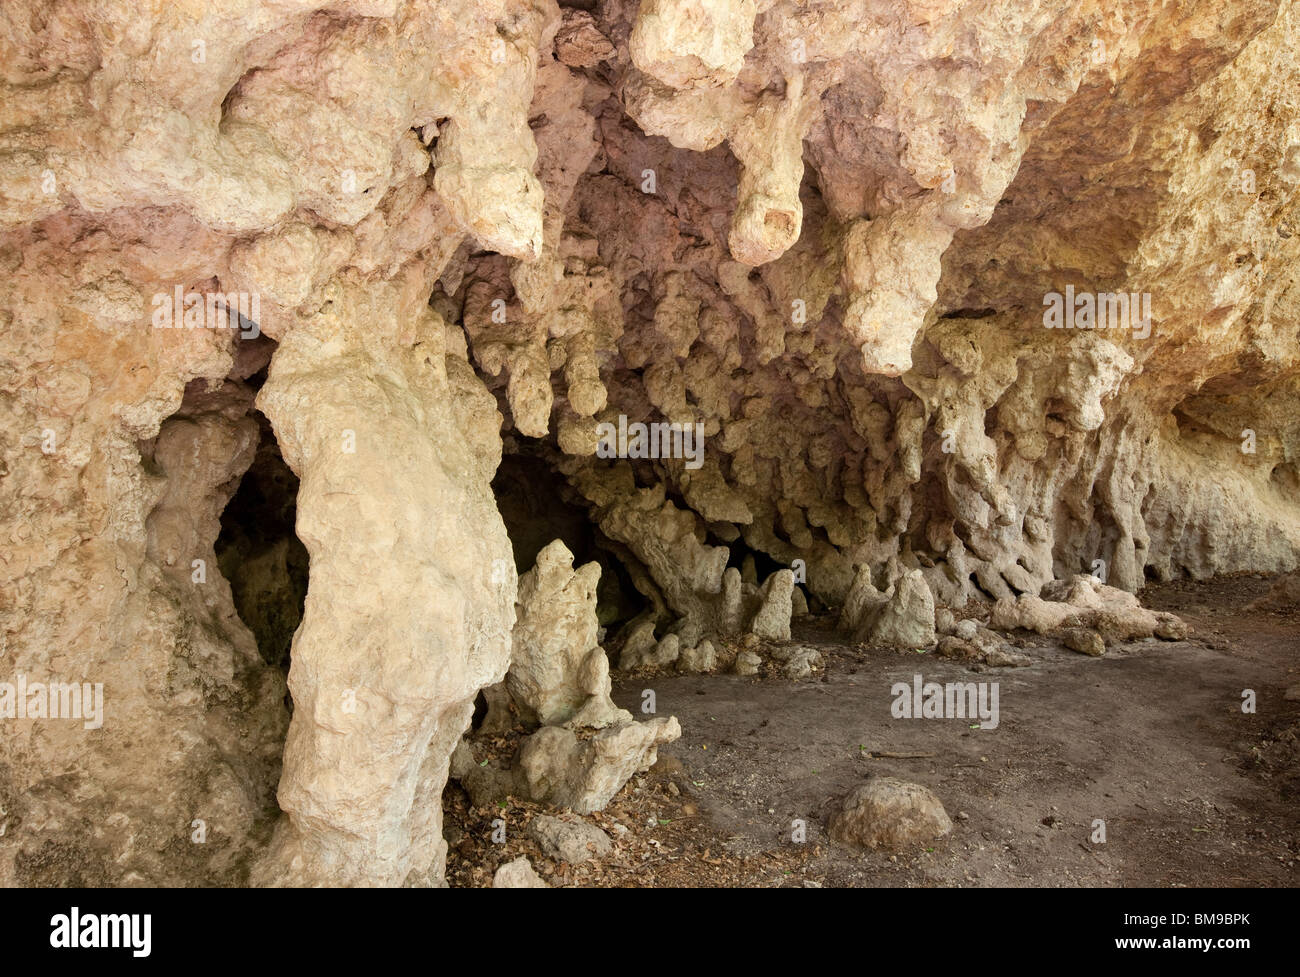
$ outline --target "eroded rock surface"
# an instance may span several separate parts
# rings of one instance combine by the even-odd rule
[[[191,5],[13,0],[0,39],[0,476],[2,680],[102,682],[104,723],[5,716],[0,753],[0,883],[437,884],[442,870],[439,793],[480,688],[502,681],[510,660],[517,572],[490,486],[502,454],[527,455],[557,479],[644,607],[621,649],[628,667],[758,670],[758,654],[722,652],[745,635],[782,642],[803,606],[838,615],[847,634],[917,645],[934,640],[935,609],[992,601],[994,628],[1092,628],[1106,641],[1187,635],[1178,619],[1144,611],[1133,597],[1145,580],[1300,567],[1300,232],[1294,210],[1300,175],[1300,11],[1291,0],[1123,4],[902,2],[897,4],[620,0],[563,12],[552,0],[369,0]],[[269,417],[283,457],[300,478],[296,531],[311,556],[304,616],[293,638],[288,683],[243,623],[215,558],[220,516],[257,448],[255,409]],[[576,808],[596,804],[618,777],[591,769],[637,770],[671,728],[661,721],[579,735],[547,725],[528,766],[540,792]],[[520,660],[521,699],[553,718],[607,694],[585,610],[578,646],[558,655],[559,621],[540,624]],[[939,653],[1016,663],[991,631],[942,637]]]
[[[632,720],[629,712],[617,708],[610,698],[609,661],[597,640],[596,590],[601,567],[593,561],[574,571],[572,553],[557,539],[540,552],[534,569],[520,577],[517,621],[514,629],[511,664],[506,681],[509,692],[533,720],[545,725],[565,724],[597,728]]]
[[[499,459],[494,405],[463,360],[447,348],[446,326],[432,310],[405,310],[396,289],[339,289],[329,307],[284,337],[258,401],[273,423],[287,461],[300,477],[297,531],[311,555],[311,580],[303,622],[295,636],[288,682],[295,706],[278,798],[288,816],[259,879],[282,884],[402,884],[437,880],[445,857],[439,803],[452,750],[470,719],[477,691],[503,678],[509,657],[516,588],[508,540],[488,486]],[[379,322],[410,335],[407,343],[387,343],[369,324]]]
[[[682,733],[677,719],[669,717],[608,728],[584,740],[571,731],[558,727],[544,727],[528,739],[521,749],[519,762],[527,795],[534,800],[586,814],[603,809],[634,773],[646,771],[656,762],[658,746],[676,740]]]
[[[537,873],[526,856],[520,856],[515,859],[500,866],[494,875],[492,888],[550,888],[547,884]]]

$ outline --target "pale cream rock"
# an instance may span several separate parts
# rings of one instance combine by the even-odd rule
[[[528,836],[536,840],[546,854],[560,861],[575,864],[607,855],[612,851],[613,845],[608,836],[597,827],[582,821],[570,821],[546,815],[537,815],[528,825]]]
[[[443,322],[431,311],[404,307],[399,289],[342,285],[332,304],[283,339],[257,403],[274,424],[286,460],[299,476],[297,531],[312,557],[305,616],[294,639],[289,684],[295,703],[278,796],[286,815],[258,878],[269,884],[426,884],[440,878],[445,857],[439,800],[453,749],[469,720],[477,691],[505,676],[515,612],[515,577],[509,543],[488,486],[500,453],[496,409],[465,361],[444,354]],[[378,321],[398,325],[413,316],[417,345],[395,346],[369,325]]]
[[[500,866],[495,872],[492,885],[493,888],[551,888],[548,884],[537,874],[527,856],[522,855]]]
[[[1144,609],[1134,594],[1103,584],[1092,575],[1079,574],[1067,580],[1056,580],[1044,587],[1042,593],[1047,599],[1025,593],[1015,600],[1003,599],[994,604],[989,627],[1001,630],[1024,628],[1046,635],[1067,628],[1067,644],[1079,630],[1093,630],[1107,643],[1157,635],[1168,640],[1183,640],[1190,630],[1176,615]]]
[[[753,25],[757,10],[756,0],[641,0],[629,44],[632,58],[637,67],[669,85],[678,88],[700,85],[716,86],[732,81],[739,72],[745,56],[753,45]]]
[[[505,682],[513,699],[524,708],[525,718],[532,718],[544,725],[566,724],[598,728],[618,722],[631,722],[631,714],[617,708],[609,698],[611,686],[607,659],[597,640],[596,590],[601,567],[593,561],[574,571],[572,555],[562,541],[555,540],[539,553],[535,567],[520,578],[510,666]]]
[[[1105,563],[1110,586],[1135,594],[1147,581],[1300,567],[1297,293],[1287,272],[1298,263],[1297,6],[1272,0],[1241,0],[1225,22],[1217,5],[1139,1],[1123,10],[1018,0],[1005,18],[954,0],[882,5],[604,2],[583,16],[544,0],[366,0],[322,11],[310,4],[96,4],[93,24],[73,8],[13,0],[0,46],[0,382],[8,411],[1,453],[5,649],[14,671],[102,678],[113,696],[102,731],[47,723],[0,740],[1,794],[17,799],[0,850],[5,884],[240,884],[266,850],[285,715],[282,677],[263,663],[216,573],[193,587],[184,550],[209,551],[222,502],[239,476],[247,396],[266,354],[217,330],[152,329],[152,300],[173,290],[259,292],[262,335],[281,343],[263,399],[283,449],[305,473],[299,516],[313,549],[309,604],[294,661],[295,728],[284,755],[285,861],[254,878],[364,884],[437,881],[441,773],[478,688],[503,678],[515,581],[492,585],[492,561],[511,557],[489,489],[497,451],[534,451],[591,511],[664,636],[685,618],[699,631],[678,652],[744,634],[760,606],[727,557],[740,544],[786,566],[805,560],[807,593],[829,608],[846,606],[861,567],[884,589],[916,569],[939,604],[1003,601],[996,614],[1051,630],[1082,619],[1109,639],[1186,636],[1186,625],[1105,594],[1041,593],[1058,575]],[[596,459],[595,423],[623,415],[703,424],[706,461]],[[1150,295],[1151,329],[1045,329],[1043,298],[1066,287]],[[349,428],[373,464],[353,480],[321,451]],[[164,857],[201,813],[222,843]],[[436,491],[465,526],[437,528],[465,553],[433,545]],[[343,681],[372,691],[355,714],[338,712]],[[1008,652],[978,629],[967,647],[988,659]],[[35,857],[50,842],[72,853],[68,863]],[[115,830],[93,837],[77,826],[112,818]],[[858,586],[855,615],[881,593]],[[153,457],[160,431],[170,471]],[[406,544],[384,529],[414,526]]]
[[[790,639],[790,623],[792,612],[793,573],[789,570],[780,570],[770,576],[759,593],[761,604],[750,623],[749,631],[767,640],[785,641]]]
[[[656,760],[658,746],[675,741],[682,733],[675,717],[661,718],[641,723],[631,723],[602,730],[589,740],[582,741],[571,731],[557,727],[543,727],[527,739],[521,748],[519,764],[524,788],[531,799],[584,814],[602,810],[634,774],[648,770]]]
[[[712,642],[707,638],[702,640],[695,646],[682,649],[677,661],[678,670],[685,673],[711,673],[718,667],[718,658],[716,650]]]
[[[923,649],[932,647],[936,641],[934,600],[920,570],[913,570],[901,577],[892,587],[887,600],[872,618],[860,622],[855,637],[856,641],[902,648]]]

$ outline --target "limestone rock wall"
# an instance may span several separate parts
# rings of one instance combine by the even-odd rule
[[[0,586],[0,723],[4,723],[0,762],[0,883],[14,885],[189,882],[231,885],[247,880],[250,856],[266,839],[286,722],[283,677],[265,665],[251,635],[238,618],[213,550],[221,512],[257,448],[256,425],[247,416],[254,395],[238,380],[232,356],[214,333],[185,334],[137,327],[72,301],[79,271],[114,266],[139,274],[137,262],[167,264],[191,225],[163,219],[135,233],[133,259],[118,252],[109,231],[64,217],[8,235],[0,293],[6,426],[3,437],[3,582]],[[52,682],[64,687],[52,704],[48,695]]]
[[[548,304],[508,286],[493,257],[471,264],[463,314],[468,330],[487,330],[494,298],[531,343],[527,370],[480,357],[521,439],[553,438],[557,465],[588,500],[602,530],[627,544],[650,572],[671,615],[698,616],[720,594],[722,547],[740,542],[786,565],[804,561],[809,590],[831,604],[843,601],[860,565],[920,570],[943,603],[1034,592],[1051,579],[1101,567],[1109,582],[1134,591],[1148,578],[1294,566],[1300,534],[1294,502],[1297,423],[1284,407],[1295,394],[1298,342],[1293,199],[1297,180],[1295,13],[1289,3],[1237,6],[1230,17],[1214,5],[1024,8],[1012,24],[976,4],[911,4],[899,38],[886,29],[896,13],[869,7],[860,23],[830,5],[708,6],[603,4],[591,25],[616,48],[597,71],[583,67],[584,108],[533,116],[547,186],[548,130],[577,131],[594,118],[603,148],[572,191]],[[704,458],[602,459],[599,438],[622,415],[632,422],[702,424]],[[1067,291],[1135,295],[1123,329],[1045,329],[1046,297]],[[798,166],[785,166],[791,133],[803,139]],[[592,350],[599,364],[600,395],[588,396]],[[576,350],[585,387],[571,391]]]
[[[835,609],[862,577],[883,593],[918,571],[939,606],[1036,594],[1050,581],[1101,568],[1109,584],[1133,592],[1147,579],[1300,565],[1300,299],[1295,186],[1300,182],[1300,16],[1291,0],[797,2],[790,0],[603,0],[585,11],[542,0],[252,0],[222,5],[14,0],[0,36],[0,461],[1,681],[103,683],[103,725],[0,714],[0,882],[437,883],[443,856],[438,795],[477,690],[507,672],[516,572],[489,486],[502,451],[544,459],[622,560],[660,628],[693,639],[745,629],[775,593],[761,627],[781,634],[787,588]],[[311,556],[306,613],[293,644],[288,690],[239,620],[213,550],[221,515],[256,447],[255,409],[264,412],[301,483],[297,529]],[[1135,294],[1135,314],[1111,329],[1045,328],[1051,294]],[[619,423],[679,425],[677,448],[614,446]],[[767,579],[744,580],[735,565],[746,552],[764,557]]]

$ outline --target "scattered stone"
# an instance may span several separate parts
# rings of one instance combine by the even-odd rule
[[[889,600],[870,622],[865,621],[860,624],[856,640],[898,648],[931,648],[936,644],[934,600],[921,570],[913,570],[902,577],[895,586]]]
[[[874,586],[870,565],[863,565],[858,570],[842,607],[837,626],[841,631],[856,634],[864,623],[870,622],[888,601],[889,597]]]
[[[602,568],[593,561],[574,571],[572,554],[558,538],[540,551],[535,566],[519,579],[516,623],[513,632],[511,665],[505,681],[511,695],[529,717],[548,725],[570,722],[581,712],[580,725],[596,728],[631,720],[631,715],[613,704],[607,657],[597,642],[596,592]]]
[[[827,829],[831,837],[845,843],[873,849],[881,848],[896,849],[912,844],[931,840],[951,832],[952,824],[938,798],[925,786],[887,777],[875,777],[849,793],[838,810],[830,818]]]
[[[686,648],[681,651],[677,661],[678,670],[685,673],[708,673],[714,671],[717,666],[717,654],[713,644],[707,639],[703,639],[693,648]]]
[[[1061,633],[1062,640],[1068,649],[1094,657],[1100,657],[1105,654],[1106,648],[1103,638],[1097,631],[1085,628],[1068,628]]]
[[[1182,641],[1191,636],[1192,629],[1186,622],[1172,614],[1157,611],[1157,623],[1154,632],[1156,637],[1171,641]]]
[[[619,666],[621,670],[636,670],[665,667],[678,661],[681,655],[682,641],[677,633],[668,633],[659,642],[647,643],[644,631],[638,631],[631,636],[620,655]]]
[[[970,629],[971,641],[954,636],[941,637],[936,646],[936,654],[942,657],[963,662],[980,670],[977,666],[1002,667],[1024,667],[1033,663],[1031,658],[1014,650],[995,633],[987,629],[975,627]]]
[[[547,888],[551,887],[536,873],[526,856],[522,855],[512,861],[504,864],[497,869],[493,879],[492,888]]]
[[[783,674],[787,679],[798,680],[810,677],[816,669],[822,666],[824,661],[822,654],[816,649],[803,647],[796,649],[786,662],[783,669]]]
[[[569,821],[546,815],[539,815],[530,822],[527,829],[528,836],[537,842],[546,855],[571,864],[577,864],[595,857],[603,857],[612,851],[613,846],[608,836],[597,827],[582,821]]]
[[[741,651],[737,656],[733,669],[734,674],[742,676],[753,676],[758,674],[762,661],[761,657],[752,651]]]
[[[946,635],[938,640],[935,651],[938,656],[959,661],[975,662],[982,660],[982,653],[970,642],[951,635]]]
[[[1191,631],[1176,615],[1144,609],[1135,595],[1103,584],[1091,575],[1079,574],[1066,580],[1051,581],[1042,588],[1042,597],[1024,593],[1016,599],[1004,598],[994,604],[989,627],[1005,631],[1020,628],[1048,635],[1067,629],[1084,628],[1096,631],[1106,644],[1149,638],[1159,635],[1170,640],[1183,640]]]
[[[994,605],[990,619],[990,627],[995,630],[1006,631],[1022,628],[1042,634],[1049,634],[1077,623],[1079,614],[1078,608],[1059,602],[1050,602],[1032,594],[1022,594],[1019,598],[998,600]]]
[[[664,666],[676,662],[680,656],[681,642],[678,634],[667,634],[656,646],[647,664],[654,666]]]
[[[516,773],[512,770],[504,770],[489,763],[482,765],[476,761],[470,744],[462,739],[453,752],[448,776],[458,781],[468,794],[472,804],[478,807],[493,807],[516,792]]]
[[[1026,667],[1032,664],[1033,660],[1028,656],[1012,650],[1007,645],[1001,648],[991,649],[983,653],[983,663],[990,667]]]
[[[628,632],[621,651],[618,666],[622,670],[632,670],[642,666],[646,658],[652,655],[657,644],[655,636],[655,624],[653,619],[644,618],[629,625]]]

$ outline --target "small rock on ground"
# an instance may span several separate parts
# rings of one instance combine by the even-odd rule
[[[952,831],[952,823],[938,798],[925,786],[887,777],[875,777],[848,794],[839,810],[831,816],[828,826],[829,836],[841,842],[873,849],[882,848],[897,849],[907,845],[931,840]]]
[[[548,884],[535,872],[526,856],[520,856],[512,861],[504,864],[498,868],[494,876],[492,888],[549,888]]]
[[[612,850],[612,844],[608,836],[600,829],[583,821],[567,821],[544,814],[534,818],[528,827],[528,835],[535,840],[548,856],[572,864],[577,864],[594,857],[603,857]]]

